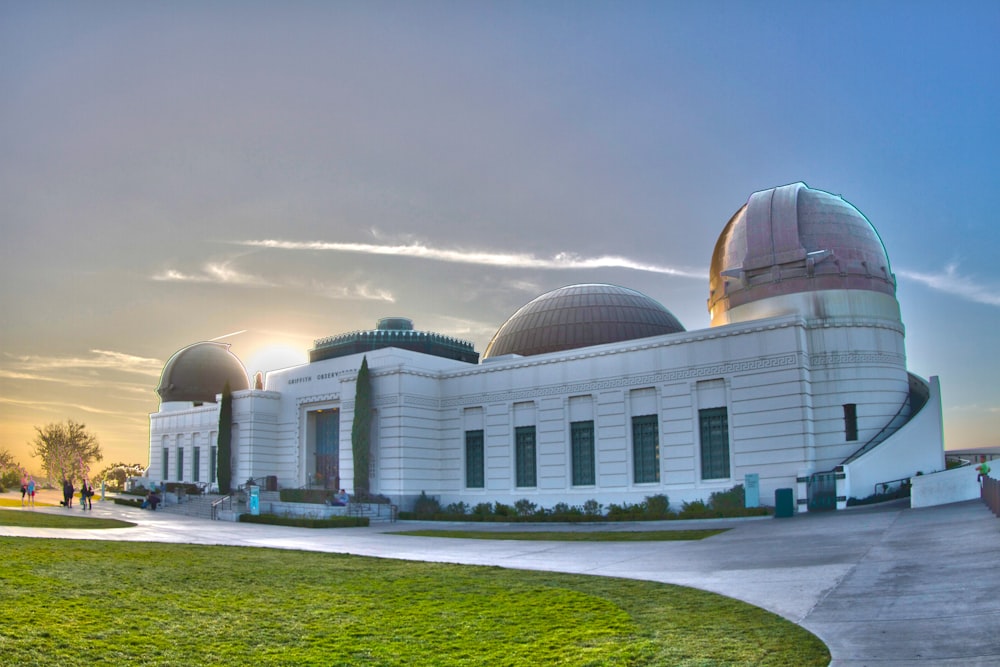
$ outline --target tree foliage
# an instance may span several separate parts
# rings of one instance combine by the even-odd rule
[[[220,409],[217,456],[217,479],[220,493],[228,494],[231,488],[232,468],[231,456],[232,452],[232,392],[228,380],[223,388]]]
[[[352,448],[354,468],[354,494],[364,497],[368,495],[370,490],[369,479],[371,418],[371,386],[367,358],[363,357],[356,381],[356,394],[353,425],[352,426]]]
[[[5,448],[0,450],[0,489],[17,488],[20,484],[21,477],[25,474],[25,470],[8,450]]]
[[[43,427],[35,427],[37,434],[32,442],[33,454],[41,459],[43,469],[50,480],[68,479],[77,480],[88,476],[91,464],[104,458],[96,436],[86,430],[85,425],[69,419],[64,423],[51,423]]]
[[[119,492],[124,490],[126,480],[130,477],[139,477],[144,475],[146,467],[140,464],[134,463],[130,464],[126,463],[115,463],[106,467],[92,477],[92,484],[98,486],[103,482],[107,490],[112,491]]]

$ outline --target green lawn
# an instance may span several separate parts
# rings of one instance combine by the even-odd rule
[[[4,663],[28,666],[115,664],[142,665],[707,665],[826,665],[831,657],[817,637],[775,615],[735,600],[692,589],[640,581],[267,549],[0,537],[0,653]]]
[[[14,510],[0,509],[0,525],[26,527],[92,529],[119,528],[136,526],[136,524],[115,519],[89,517],[84,510],[70,509],[64,510],[65,514],[54,514],[42,512],[35,512],[28,508]]]
[[[629,531],[494,531],[424,529],[422,530],[400,531],[392,534],[414,536],[494,540],[555,541],[584,541],[588,542],[607,541],[679,541],[700,540],[724,532],[728,529]]]

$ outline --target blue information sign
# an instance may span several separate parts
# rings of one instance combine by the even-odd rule
[[[259,486],[254,485],[248,487],[249,495],[249,511],[252,516],[258,516],[259,512],[260,490]]]
[[[746,474],[744,486],[745,492],[745,508],[755,508],[759,506],[759,474]]]

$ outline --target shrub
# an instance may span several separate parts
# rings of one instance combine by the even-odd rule
[[[492,511],[493,507],[491,503],[485,502],[481,502],[472,508],[471,514],[474,519],[480,520],[484,520],[492,516]]]
[[[646,512],[646,503],[633,504],[626,501],[620,505],[613,503],[609,504],[608,508],[607,517],[610,520],[635,520],[643,516]]]
[[[127,506],[141,508],[144,499],[122,498],[113,498],[114,503],[118,505],[122,505]]]
[[[390,498],[384,495],[376,493],[365,492],[363,493],[358,493],[351,496],[351,502],[373,504],[391,504]]]
[[[297,503],[326,504],[333,496],[333,492],[325,489],[281,489],[279,492],[279,497],[282,502]]]
[[[441,507],[438,499],[427,495],[425,491],[421,491],[420,496],[415,500],[413,512],[417,518],[428,519],[433,519],[437,515],[441,513]]]
[[[536,513],[537,507],[536,503],[533,502],[528,499],[524,498],[514,502],[514,508],[518,517],[526,517]]]
[[[445,514],[446,514],[458,517],[464,517],[469,511],[469,507],[465,502],[459,501],[448,505],[444,509]]]
[[[713,492],[710,496],[709,503],[709,507],[714,510],[730,515],[741,515],[745,509],[745,491],[742,484],[738,484],[728,491]]]
[[[509,518],[516,515],[514,509],[510,506],[498,501],[494,503],[493,514],[497,517]]]
[[[259,515],[241,514],[239,518],[239,522],[262,524],[315,528],[363,527],[369,525],[369,517],[339,516],[324,519],[309,517],[302,517],[280,516],[272,514],[263,514]]]
[[[595,517],[603,515],[603,505],[594,499],[590,499],[585,501],[582,507],[583,515],[590,517]]]
[[[716,515],[710,511],[710,507],[701,499],[688,502],[683,502],[682,507],[678,515],[680,519],[708,518]]]
[[[650,517],[655,518],[666,518],[669,514],[669,499],[667,495],[663,494],[658,494],[651,496],[647,496],[645,500],[645,514]]]

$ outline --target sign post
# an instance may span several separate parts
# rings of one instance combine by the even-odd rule
[[[759,475],[755,473],[745,474],[745,481],[744,485],[745,495],[745,508],[754,508],[759,507]]]

